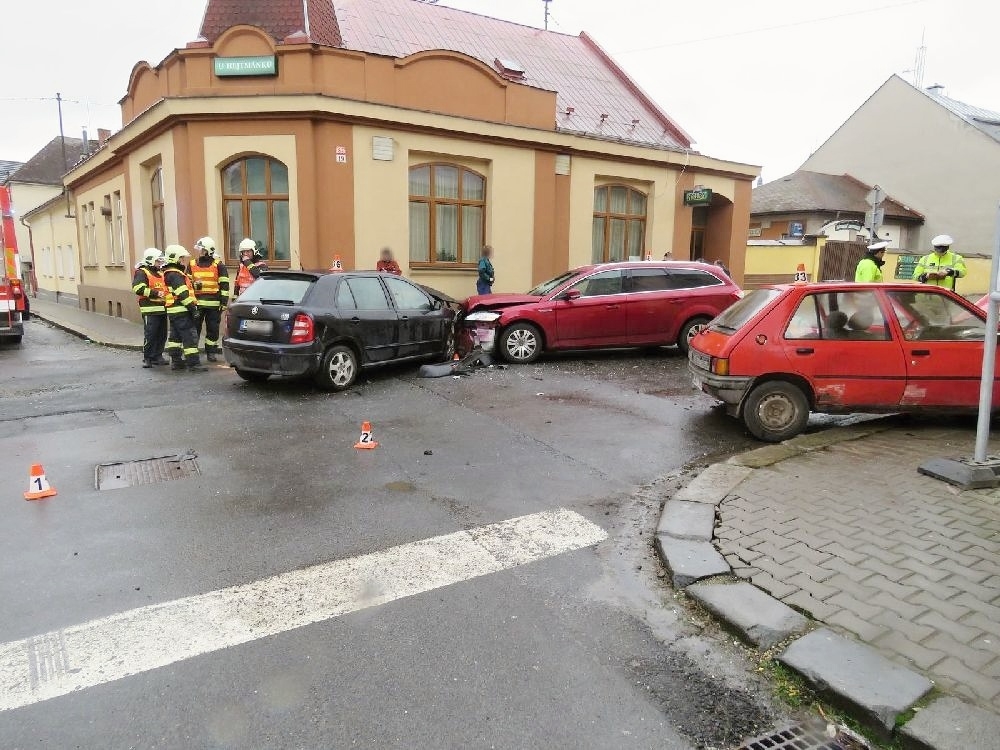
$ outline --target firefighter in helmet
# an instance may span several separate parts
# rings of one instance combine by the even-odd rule
[[[197,303],[192,281],[188,275],[186,266],[191,254],[181,245],[168,245],[165,252],[164,278],[168,291],[168,297],[166,309],[170,330],[168,342],[166,347],[171,359],[171,369],[203,372],[208,370],[201,364],[199,357],[197,331],[196,325]]]
[[[197,299],[198,314],[195,331],[196,339],[200,336],[203,322],[205,330],[205,347],[206,359],[210,362],[218,362],[220,328],[222,312],[228,304],[230,293],[230,282],[227,268],[216,256],[216,245],[212,238],[206,236],[196,241],[193,248],[199,253],[191,263],[189,272]]]
[[[965,276],[967,272],[966,264],[962,256],[950,250],[951,245],[955,242],[951,236],[942,234],[934,237],[931,242],[933,251],[920,259],[914,271],[914,278],[922,283],[940,286],[955,291],[957,279]]]
[[[250,238],[244,238],[239,245],[240,265],[236,280],[236,296],[242,294],[263,272],[268,270],[256,242]]]
[[[155,248],[148,248],[143,254],[142,260],[136,267],[133,277],[132,291],[137,295],[139,308],[143,319],[144,334],[143,353],[143,368],[150,368],[156,365],[165,365],[169,362],[162,356],[167,340],[168,328],[166,304],[168,296],[166,283],[159,265],[162,258],[162,252]]]

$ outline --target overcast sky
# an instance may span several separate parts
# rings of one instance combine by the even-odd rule
[[[949,96],[1000,112],[1000,75],[995,57],[1000,5],[993,0],[715,0],[551,0],[550,28],[563,33],[589,32],[696,141],[700,151],[712,156],[761,165],[768,181],[792,171],[894,72],[910,79],[922,33],[927,47],[924,84],[943,83]],[[59,132],[54,98],[57,91],[65,97],[64,122],[67,135],[79,136],[82,127],[121,127],[118,106],[134,63],[144,59],[153,63],[197,36],[205,0],[103,0],[98,5],[62,0],[4,0],[0,16],[5,32],[0,54],[4,84],[0,92],[0,159],[25,160]],[[439,0],[441,4],[541,27],[544,0]]]

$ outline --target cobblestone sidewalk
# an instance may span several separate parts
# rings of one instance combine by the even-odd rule
[[[757,470],[721,503],[717,535],[720,548],[737,576],[751,581],[777,598],[912,665],[946,689],[984,707],[1000,710],[1000,490],[958,491],[948,485],[918,474],[915,467],[926,458],[971,454],[974,438],[971,429],[899,428],[803,455]]]

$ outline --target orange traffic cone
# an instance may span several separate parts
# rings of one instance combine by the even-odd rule
[[[339,254],[335,254],[329,271],[338,272],[343,270],[342,262]]]
[[[806,271],[804,263],[798,263],[794,278],[795,282],[808,282],[808,275]]]
[[[354,447],[357,449],[363,449],[368,450],[377,448],[380,444],[373,439],[373,431],[370,422],[364,421],[361,426],[361,431],[359,439]]]
[[[453,361],[457,361],[461,360],[461,358],[458,352],[456,350],[453,355]]]
[[[647,252],[645,256],[645,261],[650,262],[648,261],[652,261],[652,254]]]
[[[29,488],[24,494],[25,500],[35,500],[57,495],[57,491],[49,485],[43,468],[41,464],[32,464],[29,475]]]

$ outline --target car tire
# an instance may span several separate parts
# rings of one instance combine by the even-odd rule
[[[696,317],[686,322],[681,329],[676,343],[681,352],[686,355],[689,349],[691,339],[707,326],[710,321],[707,317]]]
[[[538,328],[530,323],[520,322],[515,323],[504,330],[500,338],[500,352],[504,359],[514,364],[528,364],[535,361],[540,355],[543,347],[541,334]]]
[[[742,410],[743,420],[747,428],[754,437],[766,442],[778,442],[791,438],[803,431],[808,421],[810,409],[808,400],[800,387],[785,381],[768,381],[755,386],[747,397]]]
[[[243,370],[235,367],[236,374],[245,381],[253,383],[259,383],[267,381],[270,377],[270,373]]]
[[[319,368],[315,376],[315,381],[320,388],[331,391],[342,391],[351,387],[357,379],[359,372],[359,364],[357,355],[350,347],[343,345],[335,345],[326,350],[321,360]]]

